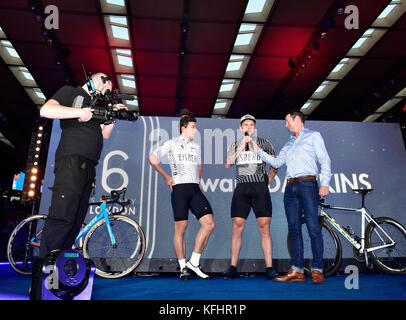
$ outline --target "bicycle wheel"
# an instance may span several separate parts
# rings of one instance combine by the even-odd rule
[[[96,274],[102,277],[109,278],[118,278],[126,275],[135,269],[141,261],[145,252],[146,244],[144,233],[142,229],[137,222],[130,218],[119,215],[114,215],[109,217],[110,222],[116,243],[114,246],[112,245],[104,218],[93,226],[86,235],[83,244],[83,253],[85,257],[92,260],[96,268]]]
[[[39,246],[42,228],[47,217],[46,215],[34,215],[25,219],[19,223],[10,235],[7,246],[7,255],[9,262],[13,269],[22,274],[31,275],[31,261],[33,256],[39,256]],[[34,238],[33,242],[30,240]],[[41,230],[38,233],[37,230]]]
[[[393,219],[388,217],[381,217],[375,219],[368,224],[366,231],[366,247],[370,248],[384,245],[392,242],[388,237],[388,236],[395,242],[394,245],[388,247],[370,251],[371,257],[376,266],[384,272],[392,274],[402,274],[406,273],[406,229],[400,223]]]
[[[327,222],[323,220],[322,225],[323,247],[324,245],[323,260],[324,263],[323,268],[323,274],[327,277],[332,275],[336,273],[341,263],[342,255],[342,247],[341,242],[338,236],[334,230]],[[311,276],[312,258],[312,252],[310,235],[309,235],[305,221],[303,219],[302,226],[303,245],[304,263],[304,271],[307,276]],[[288,232],[287,242],[289,254],[291,255],[290,237]]]

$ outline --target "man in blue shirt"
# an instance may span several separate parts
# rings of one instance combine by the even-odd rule
[[[276,158],[269,155],[254,143],[254,149],[261,158],[275,168],[279,168],[286,163],[287,167],[287,183],[284,196],[284,203],[291,243],[292,259],[292,265],[287,275],[275,278],[276,281],[291,282],[305,281],[303,250],[303,240],[301,230],[301,216],[304,215],[311,240],[313,257],[312,274],[312,283],[324,283],[323,268],[323,241],[318,216],[318,196],[325,197],[329,192],[329,185],[331,177],[331,162],[325,147],[323,139],[319,132],[304,128],[304,114],[297,110],[292,110],[285,118],[287,127],[293,134],[291,138],[284,146]],[[320,188],[318,186],[317,177],[319,172],[317,162],[320,164],[321,171]]]

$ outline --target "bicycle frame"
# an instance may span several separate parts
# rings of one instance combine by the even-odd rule
[[[100,213],[89,222],[86,226],[82,228],[75,240],[75,243],[81,238],[86,235],[89,230],[99,221],[104,218],[106,222],[107,229],[109,234],[112,245],[114,246],[116,243],[112,230],[109,218],[109,213],[107,209],[107,205],[105,200],[104,199],[99,207],[102,209]]]
[[[89,230],[99,221],[104,218],[106,222],[107,229],[109,234],[112,245],[114,246],[116,243],[112,230],[109,218],[109,213],[107,209],[107,205],[105,200],[103,200],[99,207],[101,208],[101,212],[94,217],[88,224],[81,229],[77,237],[76,238],[74,243],[78,242],[82,237],[86,235]],[[35,237],[31,239],[30,244],[39,247],[40,243],[39,241],[35,243]]]
[[[325,212],[325,208],[322,207],[320,208],[321,216],[325,217],[330,224],[339,232],[343,235],[345,239],[351,243],[360,253],[364,253],[367,262],[367,254],[368,252],[380,249],[387,247],[393,246],[395,243],[391,237],[379,226],[367,211],[365,207],[359,208],[360,209],[333,206],[329,206],[328,209],[332,209],[336,210],[357,212],[361,213],[361,239],[360,243],[351,237],[351,235],[340,225],[331,217]],[[376,225],[391,242],[388,244],[382,245],[365,249],[365,230],[366,226],[365,221],[369,224],[372,220]],[[382,242],[385,242],[379,233],[377,233]]]

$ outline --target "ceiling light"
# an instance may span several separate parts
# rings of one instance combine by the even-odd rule
[[[326,85],[324,84],[320,85],[315,91],[315,93],[319,93],[325,89]]]
[[[361,47],[367,39],[366,37],[364,37],[360,38],[353,46],[352,49],[357,49]]]
[[[123,7],[125,6],[124,0],[106,0],[106,3],[109,4],[115,5]]]
[[[111,25],[113,36],[114,37],[118,39],[129,40],[129,36],[128,29],[124,27],[122,27]]]
[[[126,66],[131,67],[133,66],[132,59],[133,58],[125,56],[119,55],[117,55],[118,62],[121,66],[122,65]]]
[[[385,19],[390,13],[397,5],[398,4],[389,4],[382,12],[378,17],[377,19]]]
[[[239,33],[244,32],[255,31],[257,25],[256,24],[252,24],[242,23],[239,30]]]
[[[242,63],[243,62],[229,62],[227,66],[226,72],[232,71],[236,71],[240,70]]]
[[[217,109],[222,109],[226,107],[227,106],[227,102],[216,102],[215,106],[214,107],[215,111]]]
[[[127,21],[126,17],[116,16],[110,16],[109,18],[111,23],[127,26]]]
[[[249,0],[248,4],[245,11],[245,14],[256,13],[260,13],[263,11],[266,1],[267,0]]]
[[[334,73],[340,71],[344,65],[345,64],[339,64],[331,71]]]
[[[238,46],[249,45],[252,39],[253,34],[251,33],[247,34],[238,34],[235,42],[235,46]]]

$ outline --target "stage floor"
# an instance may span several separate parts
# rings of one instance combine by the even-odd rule
[[[210,280],[201,280],[193,277],[188,281],[183,281],[179,279],[177,274],[171,273],[151,275],[131,275],[117,279],[105,279],[96,276],[93,287],[92,300],[239,300],[360,300],[406,300],[406,275],[399,276],[373,273],[360,273],[357,281],[350,277],[354,275],[345,274],[326,278],[326,284],[313,285],[309,277],[305,283],[279,283],[267,280],[263,274],[257,274],[253,276],[244,276],[231,280],[224,280],[220,274],[212,274]],[[0,300],[27,300],[31,277],[17,274],[8,263],[0,263]]]

